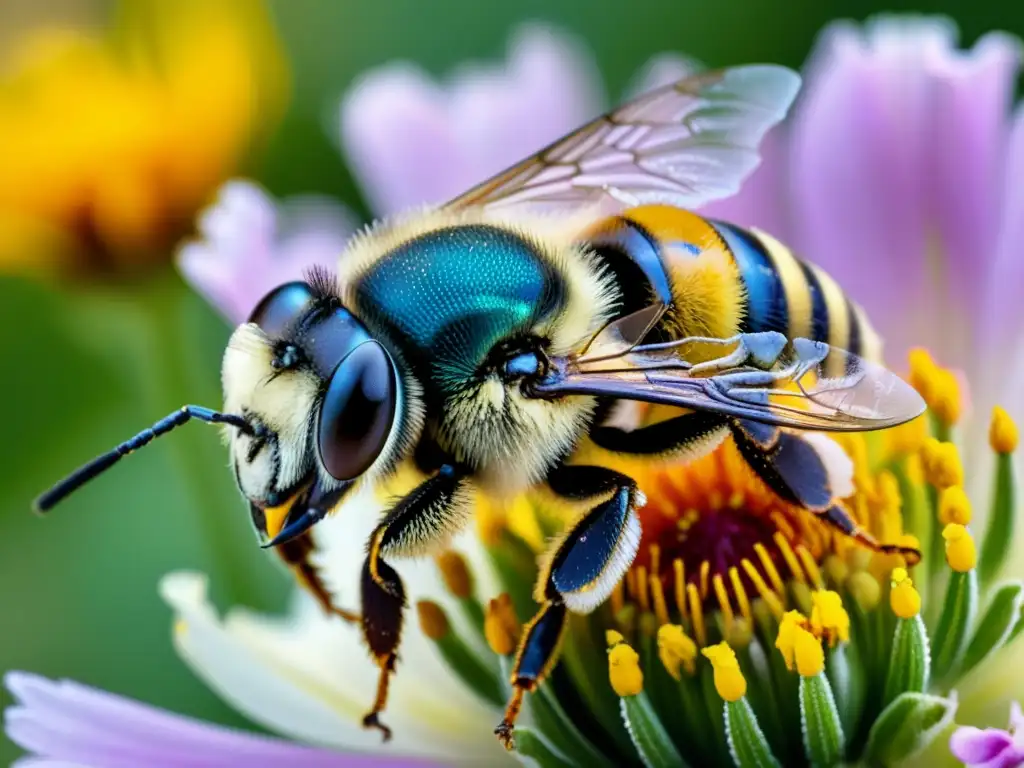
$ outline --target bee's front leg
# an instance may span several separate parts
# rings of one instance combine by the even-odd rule
[[[310,556],[316,548],[310,533],[307,533],[276,546],[275,550],[286,564],[290,567],[300,585],[314,597],[326,613],[336,615],[348,623],[355,623],[360,621],[359,615],[335,605],[333,597],[321,578],[317,568],[310,561]]]
[[[518,648],[510,680],[513,691],[503,719],[494,731],[507,750],[514,747],[513,732],[525,693],[535,691],[554,666],[566,624],[567,612],[588,613],[603,603],[633,562],[640,542],[640,524],[634,509],[639,494],[633,479],[609,469],[592,466],[558,466],[548,474],[547,484],[561,499],[586,504],[585,510],[551,546],[542,560],[534,597],[542,606],[525,629]]]
[[[362,627],[365,640],[380,670],[376,695],[372,710],[363,718],[363,727],[380,729],[386,741],[391,735],[390,729],[379,721],[379,717],[386,707],[390,677],[394,673],[406,602],[404,587],[398,573],[384,560],[385,556],[414,556],[430,550],[435,545],[454,534],[468,516],[469,510],[466,475],[450,465],[444,465],[431,477],[418,486],[395,505],[371,535],[361,577],[362,605]]]

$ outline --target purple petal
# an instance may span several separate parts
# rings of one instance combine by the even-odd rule
[[[381,216],[420,205],[442,203],[536,151],[601,111],[597,76],[588,56],[573,40],[538,24],[522,27],[511,43],[508,63],[501,67],[477,64],[462,67],[444,84],[436,84],[423,70],[406,63],[391,64],[365,74],[347,93],[341,105],[341,141],[344,152],[374,212]]]
[[[305,269],[313,265],[334,266],[354,226],[352,216],[342,207],[318,198],[298,198],[278,205],[258,185],[236,179],[222,186],[217,202],[200,216],[199,228],[202,239],[185,244],[178,253],[177,264],[185,279],[233,324],[242,323],[262,296],[279,284],[301,278]]]
[[[972,727],[960,727],[951,736],[949,745],[951,753],[960,761],[973,768],[1010,768],[1018,765],[1024,760],[1024,756],[1018,755],[1013,747],[1012,738],[1004,731],[993,729],[982,730]]]
[[[255,765],[286,768],[327,768],[331,766],[377,766],[428,765],[407,758],[361,757],[291,744],[280,740],[207,724],[69,681],[56,682],[24,672],[9,672],[4,682],[18,703],[5,711],[5,728],[12,741],[37,756],[53,761],[99,768],[175,768]]]

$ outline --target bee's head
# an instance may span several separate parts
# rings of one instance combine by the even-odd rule
[[[73,472],[37,499],[35,508],[42,513],[135,450],[192,419],[226,425],[232,464],[240,489],[249,502],[253,521],[266,546],[282,543],[301,534],[325,516],[358,481],[372,477],[393,463],[399,451],[402,416],[402,386],[390,355],[343,306],[324,278],[312,277],[310,282],[294,282],[276,288],[260,302],[247,322],[236,329],[225,353],[222,372],[226,406],[222,412],[198,406],[185,406]]]
[[[240,489],[250,503],[254,526],[271,545],[298,536],[322,518],[361,478],[375,475],[394,459],[401,384],[391,357],[334,295],[313,282],[290,282],[273,290],[257,306],[246,323],[236,329],[225,353],[222,372],[226,411],[241,414],[255,429],[229,431],[231,461]]]

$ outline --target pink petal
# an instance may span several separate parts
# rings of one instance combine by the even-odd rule
[[[5,710],[5,726],[10,740],[37,756],[50,759],[42,765],[66,763],[94,768],[174,768],[260,765],[269,768],[326,768],[330,766],[392,766],[417,764],[405,758],[385,758],[359,757],[292,744],[284,741],[217,726],[174,714],[115,695],[69,681],[56,682],[23,672],[9,672],[4,682],[17,701],[17,705]]]

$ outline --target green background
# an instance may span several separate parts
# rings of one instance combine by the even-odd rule
[[[28,512],[32,497],[67,470],[185,402],[219,403],[219,358],[230,329],[168,269],[142,282],[54,287],[19,278],[0,278],[0,392],[3,457],[0,474],[0,669],[25,669],[56,677],[70,677],[175,710],[226,723],[243,722],[190,675],[171,649],[169,612],[155,593],[159,577],[171,569],[190,568],[210,573],[219,605],[243,603],[263,609],[281,608],[290,583],[283,572],[258,548],[214,431],[194,426],[137,454],[43,521]],[[357,189],[335,148],[329,120],[346,85],[363,69],[397,58],[411,59],[439,74],[467,58],[502,58],[511,28],[527,18],[550,22],[578,35],[593,50],[610,94],[619,94],[638,68],[654,53],[677,50],[710,65],[769,60],[799,67],[822,26],[835,17],[862,19],[879,10],[948,13],[959,22],[965,44],[991,28],[1024,34],[1024,5],[995,0],[923,5],[891,2],[826,3],[819,0],[741,0],[642,2],[580,0],[497,2],[486,0],[276,0],[271,7],[290,60],[293,82],[291,107],[267,154],[249,172],[277,195],[307,192],[330,193],[365,214]],[[0,8],[0,29],[6,17],[86,16],[96,10],[67,1]],[[17,750],[0,739],[0,762],[7,764]]]

